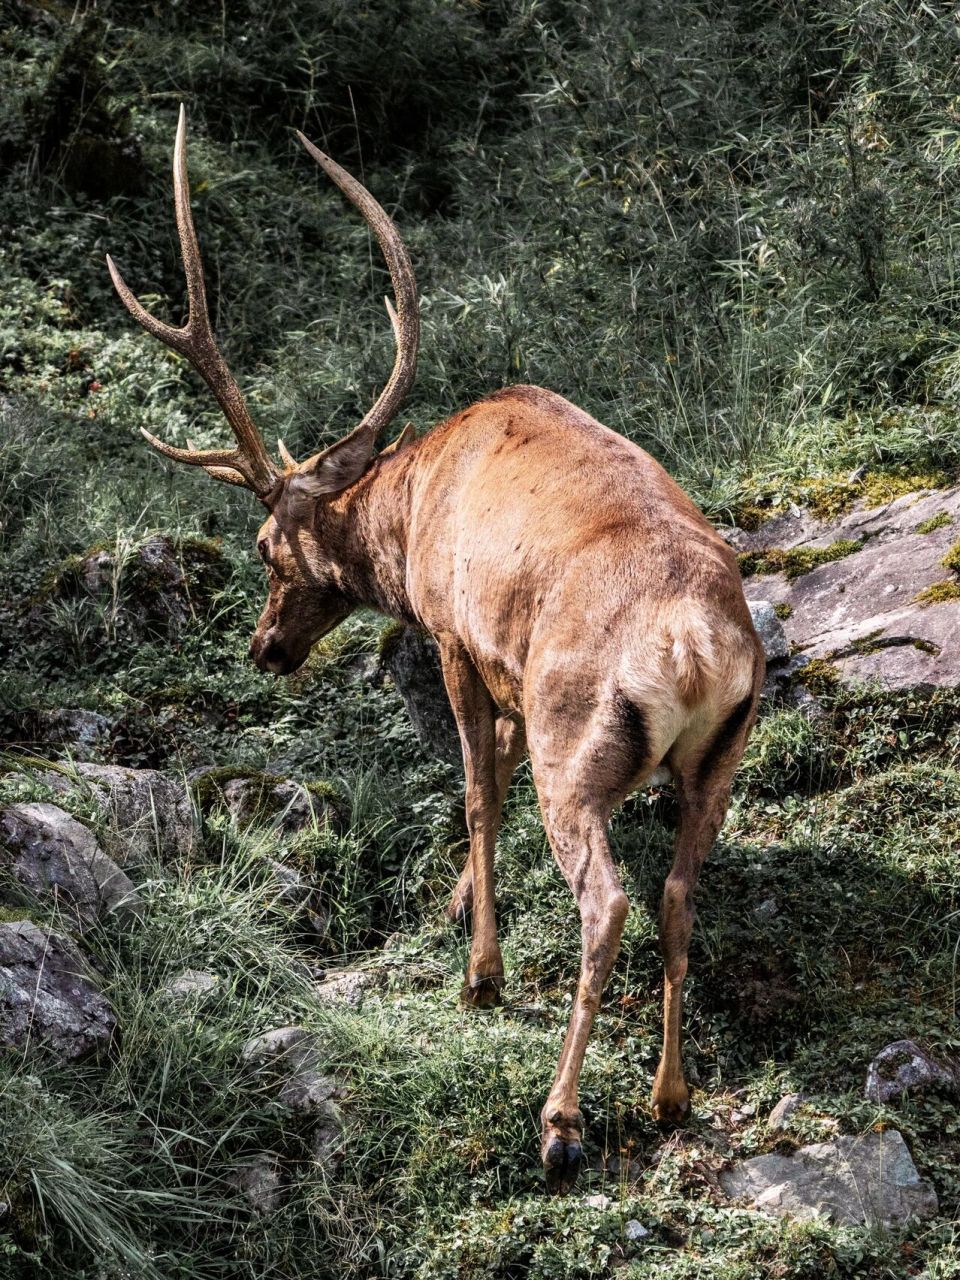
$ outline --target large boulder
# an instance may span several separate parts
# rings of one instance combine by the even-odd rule
[[[172,859],[189,853],[193,846],[195,830],[192,806],[184,782],[154,769],[137,769],[83,762],[41,771],[36,777],[61,796],[75,790],[94,802],[104,818],[104,839],[111,854],[124,865],[141,864],[157,856]]]
[[[70,815],[55,805],[43,803],[9,805],[0,815],[0,867],[16,884],[41,901],[51,901],[72,929],[83,931],[108,913],[127,920],[140,916],[142,903],[130,879],[103,851],[90,831]]]
[[[938,1202],[934,1188],[920,1177],[901,1134],[893,1130],[856,1137],[840,1137],[835,1140],[802,1147],[792,1156],[769,1154],[748,1159],[719,1174],[721,1187],[730,1198],[747,1200],[752,1207],[777,1216],[803,1219],[826,1218],[838,1224],[886,1226],[937,1214]]]
[[[381,658],[403,700],[418,739],[429,756],[462,766],[462,754],[459,734],[444,684],[438,649],[434,640],[419,628],[398,626],[387,632],[383,644]]]
[[[49,769],[41,774],[41,781],[61,793],[79,789],[96,804],[105,819],[105,842],[114,858],[124,865],[143,863],[157,857],[173,859],[192,851],[194,834],[192,805],[184,782],[156,769],[126,769],[117,764],[69,764],[65,769]]]
[[[0,924],[0,1044],[21,1050],[34,1043],[43,1045],[69,1060],[104,1051],[109,1046],[117,1025],[112,1006],[98,988],[89,969],[73,943],[26,920]]]
[[[861,505],[836,520],[822,520],[797,508],[772,518],[753,531],[728,530],[727,539],[741,555],[747,601],[778,605],[788,642],[804,659],[827,659],[841,681],[852,684],[876,678],[894,688],[960,685],[960,582],[951,553],[960,537],[960,487],[905,495],[876,508]]]

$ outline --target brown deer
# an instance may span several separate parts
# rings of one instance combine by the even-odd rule
[[[653,1083],[652,1114],[661,1123],[682,1122],[690,1108],[681,1061],[681,1003],[698,873],[725,817],[732,779],[754,720],[764,664],[733,554],[681,489],[649,455],[553,392],[525,385],[500,389],[417,438],[407,427],[395,445],[376,455],[375,445],[413,381],[419,336],[418,301],[411,263],[394,224],[368,191],[300,134],[307,151],[366,219],[386,256],[397,306],[387,303],[398,349],[392,376],[371,410],[347,436],[300,464],[279,444],[282,467],[272,461],[215,342],[206,306],[200,253],[190,211],[185,152],[185,116],[181,107],[174,157],[175,208],[187,282],[188,316],[182,329],[164,325],[145,311],[107,258],[115,288],[140,324],[190,361],[212,389],[237,440],[234,450],[176,449],[143,432],[161,454],[253,491],[268,511],[257,545],[267,570],[269,594],[249,650],[261,670],[283,675],[300,667],[314,643],[362,604],[425,629],[435,638],[463,749],[470,851],[448,911],[455,920],[472,913],[472,944],[462,999],[471,1006],[497,1002],[505,981],[494,904],[494,849],[506,788],[525,750],[529,755],[545,828],[558,864],[577,900],[582,922],[582,960],[577,995],[553,1085],[542,1111],[542,1156],[548,1189],[564,1193],[574,1183],[581,1161],[582,1122],[577,1083],[592,1025],[617,952],[629,904],[609,850],[607,827],[614,809],[658,770],[669,769],[679,802],[675,855],[661,898],[660,941],[665,973],[663,1054]]]

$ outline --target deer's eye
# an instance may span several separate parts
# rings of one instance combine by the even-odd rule
[[[268,548],[269,546],[267,538],[263,538],[258,541],[257,548],[258,552],[265,563],[268,563]]]

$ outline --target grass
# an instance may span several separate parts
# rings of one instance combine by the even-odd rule
[[[404,1275],[508,1275],[521,1263],[536,1277],[604,1275],[613,1263],[680,1278],[706,1266],[731,1275],[765,1258],[794,1271],[816,1257],[842,1269],[859,1250],[874,1275],[895,1275],[904,1255],[932,1261],[951,1246],[960,1132],[949,1100],[923,1094],[883,1111],[858,1098],[867,1060],[897,1029],[943,1054],[955,1048],[956,842],[960,751],[955,702],[838,698],[821,725],[787,709],[764,718],[753,738],[725,833],[705,870],[691,971],[688,1058],[699,1082],[690,1131],[664,1145],[650,1122],[647,1099],[660,1038],[655,908],[670,844],[669,813],[633,801],[615,821],[614,839],[633,910],[582,1079],[590,1159],[581,1194],[566,1202],[544,1200],[537,1165],[536,1116],[552,1070],[577,964],[574,906],[544,847],[532,787],[523,777],[511,799],[498,860],[501,929],[510,982],[507,1005],[487,1017],[466,1013],[456,1000],[466,955],[463,938],[439,917],[439,895],[453,877],[440,858],[414,894],[388,905],[394,878],[367,885],[392,939],[385,950],[371,942],[369,916],[357,917],[325,941],[307,943],[270,877],[269,858],[298,859],[298,847],[281,849],[271,826],[238,832],[214,816],[189,864],[157,863],[143,878],[149,908],[142,927],[127,934],[103,925],[89,941],[124,1030],[118,1050],[103,1067],[7,1062],[0,1113],[16,1265],[80,1272],[92,1250],[108,1266],[190,1274],[373,1275],[381,1255]],[[703,1190],[717,1133],[731,1156],[770,1149],[762,1117],[788,1088],[811,1097],[782,1142],[796,1143],[885,1123],[904,1130],[922,1173],[938,1186],[944,1217],[885,1236],[847,1229],[782,1225],[724,1205]],[[311,1162],[304,1122],[286,1115],[239,1056],[244,1040],[269,1026],[299,1021],[318,1036],[326,1069],[344,1083],[348,1154],[335,1179]],[[288,1198],[274,1215],[251,1217],[232,1182],[232,1170],[260,1149],[279,1155]],[[383,975],[358,1010],[327,1007],[314,994],[309,966],[337,967],[360,960]],[[187,967],[216,973],[219,987],[199,1002],[175,1003],[164,992],[165,981]],[[350,832],[351,861],[383,847],[391,830],[364,825]],[[623,1235],[626,1220],[638,1219],[650,1234],[633,1243]],[[756,1118],[734,1125],[729,1115],[747,1100]],[[321,870],[315,833],[299,849]],[[589,1194],[609,1196],[609,1208],[591,1208]]]

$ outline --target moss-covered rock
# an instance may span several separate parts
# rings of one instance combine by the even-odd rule
[[[238,827],[270,826],[287,835],[294,835],[313,826],[328,826],[337,832],[345,828],[349,818],[345,799],[341,791],[331,783],[320,781],[305,783],[271,773],[232,767],[222,767],[202,771],[191,783],[197,805],[205,815],[224,810]]]
[[[39,644],[57,642],[58,634],[68,628],[70,644],[85,661],[97,654],[105,645],[116,646],[150,640],[178,641],[189,626],[221,629],[228,620],[216,601],[230,574],[219,541],[200,538],[176,538],[157,532],[135,543],[95,544],[79,555],[70,556],[45,576],[20,622],[36,630]]]

